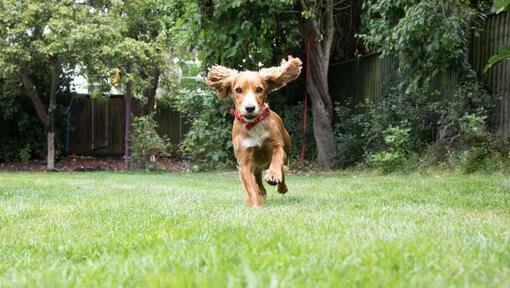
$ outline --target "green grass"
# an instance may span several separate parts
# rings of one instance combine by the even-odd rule
[[[253,210],[246,207],[236,172],[194,174],[114,174],[110,173],[54,174],[0,173],[0,287],[114,286],[227,287],[265,287],[364,286],[388,287],[445,286],[510,287],[510,178],[502,176],[415,176],[379,176],[330,173],[311,176],[289,176],[289,194],[281,196],[270,187],[265,208]]]

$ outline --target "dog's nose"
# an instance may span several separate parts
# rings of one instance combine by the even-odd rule
[[[256,107],[253,105],[249,105],[251,106],[245,106],[245,110],[249,113],[250,113],[254,112]]]

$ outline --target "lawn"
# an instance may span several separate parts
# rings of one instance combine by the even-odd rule
[[[225,287],[260,287],[373,286],[382,287],[447,286],[510,287],[510,178],[496,175],[383,176],[343,173],[289,176],[289,193],[281,197],[270,187],[265,208],[253,210],[246,207],[238,176],[235,172],[190,174],[60,173],[56,174],[0,173],[0,287],[114,286]]]

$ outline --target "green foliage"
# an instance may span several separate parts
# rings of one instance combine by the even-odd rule
[[[93,22],[77,31],[76,42],[82,44],[93,43],[91,47],[80,52],[84,54],[81,68],[91,81],[97,84],[97,96],[110,90],[113,78],[119,70],[121,75],[113,82],[122,92],[125,88],[126,83],[130,82],[133,92],[133,96],[143,103],[147,101],[146,90],[151,89],[155,75],[153,71],[157,69],[164,72],[172,63],[167,59],[174,49],[179,49],[176,40],[178,33],[173,30],[176,25],[188,2],[184,1],[136,0],[132,1],[91,1],[88,5],[94,7]]]
[[[109,93],[113,83],[124,91],[124,86],[129,80],[133,88],[133,96],[142,102],[146,101],[145,92],[154,86],[154,70],[164,70],[170,62],[166,60],[175,46],[173,39],[179,35],[171,29],[175,24],[177,19],[192,2],[182,1],[144,0],[126,1],[93,1],[57,0],[45,1],[34,0],[24,1],[0,0],[0,68],[0,83],[9,83],[9,89],[2,87],[1,91],[9,103],[21,99],[19,91],[21,74],[30,78],[42,103],[48,103],[49,88],[51,81],[50,72],[55,63],[59,63],[57,97],[60,100],[69,93],[66,83],[67,79],[77,72],[87,77],[93,91],[93,97]],[[12,151],[5,143],[11,143],[15,148],[18,140],[12,141],[3,140],[0,147],[2,151]],[[6,104],[1,107],[3,113],[11,113]],[[112,76],[116,75],[120,71],[117,83],[112,82]],[[10,153],[9,159],[17,158],[16,151]],[[131,73],[126,70],[128,63],[131,67]],[[64,135],[60,132],[57,126],[57,135]],[[47,111],[46,106],[39,111]],[[20,141],[27,140],[21,136]]]
[[[24,95],[22,90],[18,83],[12,79],[2,79],[0,79],[0,162],[7,162],[20,161],[19,153],[27,144],[31,149],[31,157],[38,158],[44,155],[46,150],[45,143],[42,139],[45,139],[45,131],[43,126],[35,114],[32,103],[29,98]],[[36,84],[45,87],[43,77],[46,71],[41,69],[36,77]],[[56,123],[59,127],[61,122],[58,113]],[[67,90],[61,92],[60,96],[67,95]],[[42,95],[46,99],[47,95],[46,93]]]
[[[381,50],[384,55],[395,55],[399,62],[399,70],[406,74],[409,78],[402,82],[401,87],[406,93],[415,93],[420,89],[428,89],[431,79],[456,64],[467,52],[471,28],[478,16],[477,12],[466,1],[452,0],[435,0],[417,1],[413,0],[395,1],[391,0],[375,1],[370,0],[364,2],[365,17],[367,33],[360,35],[367,44]]]
[[[427,162],[434,159],[440,162],[449,162],[449,155],[467,154],[464,172],[471,172],[482,166],[480,163],[501,152],[495,152],[495,136],[487,128],[492,109],[493,101],[490,96],[478,83],[476,74],[466,62],[469,39],[473,29],[478,27],[484,21],[485,3],[473,4],[467,1],[447,0],[438,0],[416,1],[412,0],[396,1],[382,1],[366,1],[364,4],[366,32],[359,36],[369,45],[383,52],[383,56],[394,55],[398,62],[398,75],[390,82],[382,100],[375,107],[369,104],[365,106],[365,111],[357,113],[365,115],[366,123],[362,134],[354,132],[356,142],[367,143],[365,155],[373,155],[367,159],[387,172],[402,163],[403,157],[413,157],[417,154]],[[440,73],[453,70],[458,72],[459,87],[452,97],[446,98],[433,88],[433,82]],[[406,151],[401,151],[388,142],[388,136],[398,131],[393,131],[391,127],[401,127],[402,123],[409,129],[406,141]],[[349,117],[354,120],[361,117],[355,113]],[[350,131],[346,126],[343,135]],[[384,163],[390,163],[383,167]]]
[[[493,56],[489,59],[487,64],[484,70],[484,74],[485,73],[495,65],[500,62],[504,60],[509,60],[510,58],[510,47],[503,47],[498,50],[497,54]],[[510,11],[510,0],[495,0],[493,4],[493,11],[497,13],[500,13],[506,11]]]
[[[198,165],[207,168],[226,166],[231,167],[234,165],[235,161],[232,151],[231,130],[232,117],[228,112],[232,106],[232,102],[219,100],[213,91],[203,83],[201,75],[201,63],[198,61],[185,61],[183,60],[176,64],[180,72],[173,75],[168,75],[171,79],[167,79],[168,82],[163,92],[168,104],[186,116],[185,118],[190,127],[190,131],[186,135],[180,146],[180,151]]]
[[[465,114],[460,120],[460,131],[466,140],[470,143],[474,145],[485,141],[489,135],[486,125],[487,116],[480,113],[481,114]]]
[[[489,131],[487,125],[487,116],[483,113],[470,114],[466,113],[460,120],[460,138],[466,143],[468,148],[460,153],[460,166],[465,173],[472,173],[478,171],[489,171],[495,168],[500,168],[497,170],[502,170],[505,166],[510,168],[510,161],[505,160],[505,155],[509,152],[508,143],[504,142],[500,143],[496,136]]]
[[[73,0],[55,1],[25,1],[3,0],[0,3],[0,40],[0,52],[0,68],[1,66],[0,77],[4,78],[13,75],[17,75],[25,63],[36,61],[48,61],[54,57],[58,57],[67,62],[73,62],[73,48],[70,38],[82,19],[86,18],[87,10],[81,5],[77,5]]]
[[[238,69],[259,69],[259,64],[278,63],[281,59],[294,51],[301,46],[301,35],[299,29],[299,16],[292,13],[282,13],[293,9],[294,0],[238,0],[234,1],[226,0],[217,0],[209,2],[204,2],[200,6],[200,18],[192,18],[193,31],[198,31],[191,40],[201,52],[200,58],[206,65],[219,64]]]
[[[131,160],[139,167],[153,170],[156,168],[157,162],[156,161],[158,157],[162,157],[169,156],[169,151],[171,147],[169,139],[159,136],[157,132],[156,133],[157,124],[152,114],[144,116],[136,117],[133,120],[130,138],[131,156]]]
[[[77,65],[86,57],[92,57],[92,53],[85,55],[82,51],[92,48],[91,43],[78,42],[76,37],[85,24],[91,20],[89,7],[73,0],[51,1],[22,1],[0,0],[0,68],[0,82],[9,84],[1,92],[12,101],[20,101],[30,93],[33,102],[41,105],[31,105],[36,108],[40,121],[39,125],[32,122],[31,130],[43,130],[40,123],[45,123],[44,128],[54,127],[47,122],[55,123],[59,127],[58,115],[51,113],[56,107],[45,106],[50,95],[56,95],[56,100],[69,95],[68,78],[72,76]],[[40,151],[39,147],[46,137],[41,137],[36,140],[37,145],[32,145],[33,139],[24,136],[37,134],[32,132],[26,133],[18,124],[18,131],[10,127],[9,136],[18,138],[5,140],[9,146],[21,142],[15,151],[24,146],[29,141],[34,150]],[[7,153],[12,154],[12,148],[7,148]],[[20,123],[26,124],[26,119],[21,119]],[[37,131],[38,136],[42,136],[42,131]],[[55,70],[55,77],[50,76]],[[54,79],[57,85],[51,84]],[[91,33],[98,32],[94,29]],[[23,111],[28,114],[32,112]],[[57,138],[57,148],[59,143]]]
[[[484,73],[485,73],[489,70],[495,65],[501,61],[510,59],[510,47],[504,47],[500,49],[499,49],[496,55],[494,55],[489,59],[487,64],[485,68],[484,69]]]
[[[490,165],[493,158],[498,158],[499,167],[504,167],[505,159],[508,147],[496,134],[488,129],[490,116],[494,106],[492,97],[480,86],[473,71],[466,68],[465,72],[459,72],[458,78],[461,83],[451,97],[445,98],[436,91],[429,92],[423,89],[412,95],[400,92],[399,89],[391,88],[394,84],[390,81],[384,96],[377,104],[368,101],[362,105],[354,106],[350,103],[336,104],[336,114],[338,119],[335,130],[339,154],[340,166],[345,167],[366,163],[379,168],[386,173],[421,167],[438,165],[460,167],[459,169],[468,173],[481,170],[487,170]]]
[[[31,149],[29,144],[26,144],[25,147],[20,150],[19,150],[18,154],[19,156],[19,160],[22,162],[28,162],[31,158]]]
[[[366,125],[370,125],[368,113],[360,113],[361,107],[355,107],[353,108],[351,103],[336,103],[335,110],[337,120],[334,129],[337,147],[337,162],[340,168],[346,168],[362,161],[365,152],[370,142],[370,136],[364,133],[368,130]]]
[[[407,158],[409,154],[408,145],[410,128],[405,128],[405,123],[403,127],[389,127],[384,133],[384,142],[386,146],[386,149],[369,156],[369,160],[373,166],[380,169],[384,173],[390,173],[402,169],[406,163]]]
[[[497,13],[500,13],[506,11],[510,11],[510,0],[494,0],[493,7],[493,11]]]

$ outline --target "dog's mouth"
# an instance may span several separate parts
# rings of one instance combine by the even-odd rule
[[[257,114],[247,114],[245,115],[242,116],[247,120],[250,121],[256,118],[257,116]]]

